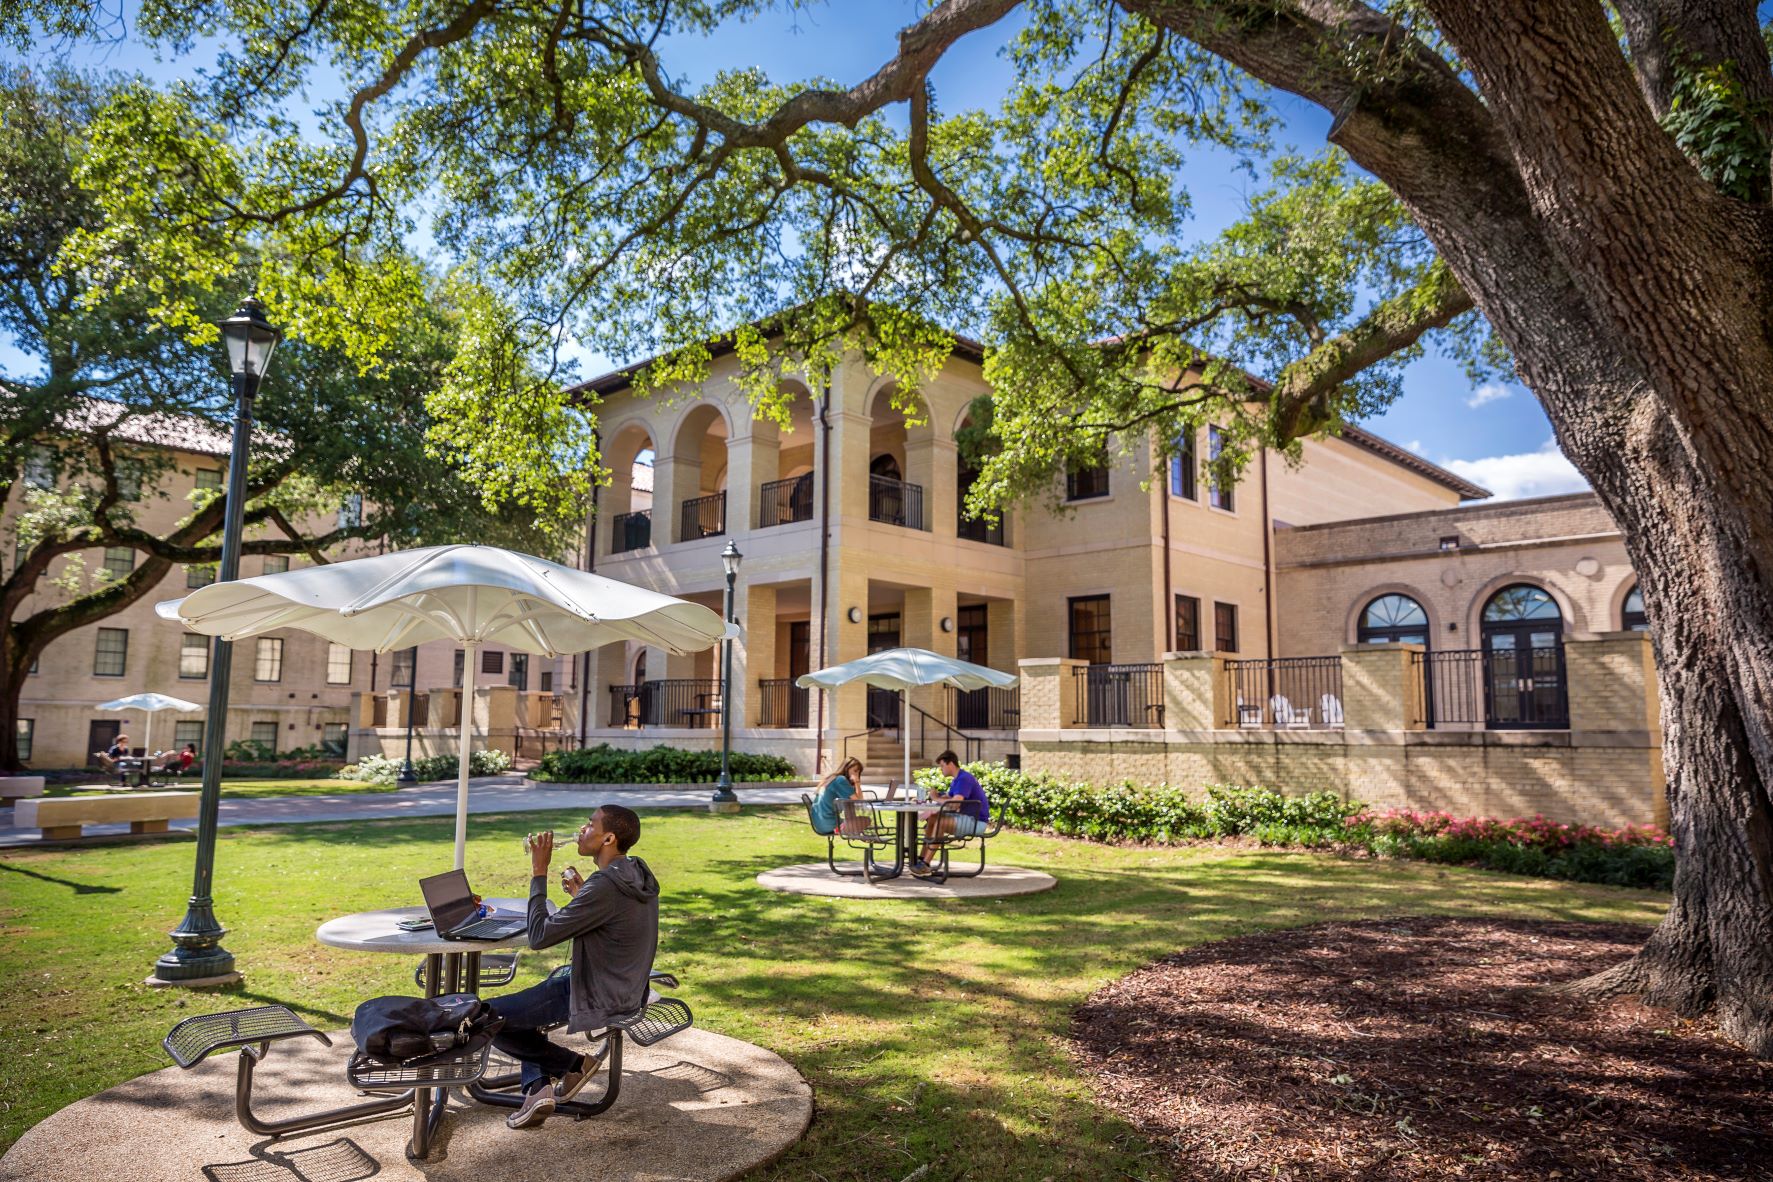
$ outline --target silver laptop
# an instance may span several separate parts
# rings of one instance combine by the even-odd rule
[[[464,871],[458,869],[419,880],[424,901],[435,931],[445,939],[462,940],[504,940],[527,929],[527,919],[503,917],[494,915],[480,916]]]

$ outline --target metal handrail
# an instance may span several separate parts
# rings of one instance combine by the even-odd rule
[[[967,517],[964,505],[958,511],[957,536],[962,539],[998,546],[1007,546],[1005,523],[1001,514],[993,521]]]
[[[880,475],[871,475],[869,489],[869,519],[873,521],[920,530],[924,530],[923,486]]]
[[[763,483],[760,488],[759,528],[812,520],[813,513],[813,475],[808,473],[799,476]]]
[[[1436,650],[1410,653],[1413,686],[1411,696],[1412,720],[1432,729],[1444,725],[1481,725],[1489,729],[1563,729],[1569,726],[1568,687],[1564,646],[1560,639],[1556,645],[1498,652],[1484,649]],[[1523,653],[1528,664],[1526,676],[1520,676]]]
[[[688,542],[726,534],[726,518],[727,496],[725,490],[716,493],[684,500],[681,504],[680,529],[679,542]]]
[[[1120,727],[1134,729],[1164,729],[1164,699],[1161,664],[1150,663],[1098,664],[1077,667],[1073,670],[1077,713],[1072,725],[1089,728]]]
[[[646,547],[651,544],[651,509],[616,514],[611,520],[612,530],[612,553],[621,553]]]
[[[1228,660],[1223,663],[1225,681],[1222,698],[1231,708],[1230,724],[1242,728],[1311,729],[1333,729],[1343,727],[1343,703],[1342,662],[1339,655]]]
[[[761,700],[761,716],[757,725],[766,728],[784,728],[805,727],[809,725],[810,690],[794,685],[791,678],[760,678]]]
[[[961,742],[960,754],[964,763],[976,762],[982,754],[984,741],[981,737],[969,735],[941,719],[935,717],[914,703],[908,703],[909,709],[918,716],[918,749],[922,751],[926,758],[931,758],[927,741],[928,724],[932,723],[944,733],[944,748],[954,747],[953,738],[958,737]]]

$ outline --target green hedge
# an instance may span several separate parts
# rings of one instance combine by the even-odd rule
[[[1264,788],[1209,786],[1199,793],[1163,785],[1098,785],[1012,771],[1000,763],[970,765],[988,794],[993,812],[1010,827],[1101,841],[1142,841],[1164,844],[1242,836],[1264,845],[1334,849],[1471,866],[1513,873],[1622,886],[1670,889],[1675,858],[1668,837],[1650,826],[1611,830],[1563,825],[1540,818],[1507,822],[1430,813],[1380,812],[1325,791],[1292,798]],[[931,769],[916,776],[933,787],[946,783]]]
[[[716,781],[720,771],[719,751],[687,750],[661,745],[641,751],[619,749],[603,744],[593,748],[546,753],[529,777],[537,781],[605,784],[628,783],[695,783]],[[789,761],[779,756],[732,752],[729,763],[732,780],[754,782],[796,779],[796,770]]]
[[[383,784],[395,784],[404,761],[376,754],[364,756],[358,763],[345,766],[337,774],[338,779]],[[455,779],[459,773],[459,754],[440,754],[413,760],[413,766],[416,779],[422,783]],[[510,770],[513,764],[512,756],[497,749],[472,750],[469,761],[471,776],[497,775]]]

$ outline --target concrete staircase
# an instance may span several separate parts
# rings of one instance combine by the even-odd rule
[[[869,780],[899,779],[902,773],[904,754],[902,745],[897,739],[894,732],[877,731],[868,735],[864,759]],[[926,762],[928,758],[933,758],[935,751],[927,753],[920,750],[914,728],[912,736],[911,760],[914,772]]]

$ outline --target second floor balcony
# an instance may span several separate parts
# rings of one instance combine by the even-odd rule
[[[651,544],[651,510],[640,510],[616,515],[611,519],[612,534],[611,553],[622,553],[647,547]]]
[[[679,541],[686,542],[723,535],[727,532],[726,523],[727,495],[725,490],[683,501],[681,507]]]
[[[869,517],[872,521],[919,530],[926,529],[924,507],[924,491],[923,486],[876,474],[870,476],[869,495]]]
[[[811,520],[813,516],[813,475],[809,473],[798,476],[764,483],[760,488],[759,529]]]

